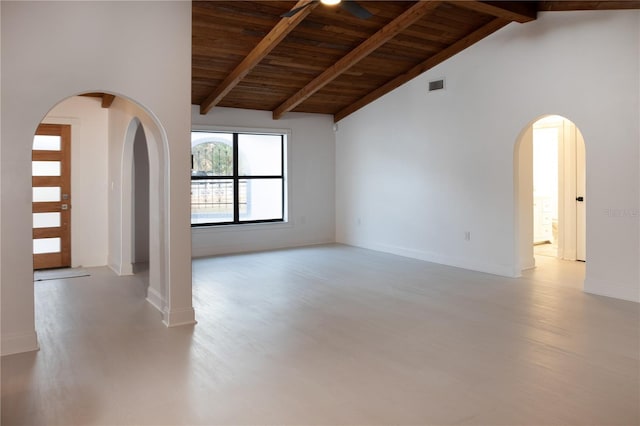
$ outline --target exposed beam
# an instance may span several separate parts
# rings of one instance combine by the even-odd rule
[[[311,0],[300,0],[293,8],[305,7],[291,17],[283,17],[274,27],[243,60],[225,79],[203,102],[200,106],[200,113],[205,114],[221,101],[249,72],[281,42],[299,23],[303,21],[306,17],[320,2]]]
[[[490,15],[507,20],[522,23],[530,22],[537,18],[537,1],[454,1],[452,3],[461,7]]]
[[[100,92],[91,92],[89,93],[84,93],[79,95],[81,96],[88,97],[97,98],[101,99],[101,107],[104,108],[109,108],[113,102],[115,98],[115,95],[108,94]]]
[[[106,108],[108,109],[112,104],[115,99],[115,96],[110,94],[103,94],[102,96],[102,100],[101,104],[102,108]]]
[[[405,73],[398,76],[384,85],[373,91],[354,103],[345,108],[334,115],[334,121],[337,122],[342,119],[402,85],[407,82],[430,69],[439,64],[510,23],[510,21],[499,18],[496,18],[478,29],[432,56],[421,63],[415,66]]]
[[[598,1],[575,1],[564,0],[560,1],[540,1],[537,8],[541,11],[563,11],[586,10],[613,10],[636,9],[640,9],[640,1],[636,0],[620,0]]]
[[[290,111],[314,94],[375,50],[390,40],[402,31],[423,17],[429,12],[434,10],[442,2],[438,1],[419,1],[358,46],[322,73],[312,81],[283,103],[273,111],[273,118],[277,119],[281,118],[283,114]]]

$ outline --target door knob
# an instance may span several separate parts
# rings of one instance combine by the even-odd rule
[[[584,197],[582,196],[578,196],[577,198],[576,196],[576,201],[581,202],[582,202],[584,201]]]

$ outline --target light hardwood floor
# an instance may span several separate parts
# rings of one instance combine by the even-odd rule
[[[2,424],[65,425],[309,424],[602,425],[637,425],[639,421],[639,304],[585,294],[579,289],[585,265],[545,259],[548,263],[518,279],[508,279],[340,245],[331,245],[193,260],[194,303],[199,324],[194,326],[165,329],[158,313],[144,299],[144,276],[116,277],[106,268],[91,269],[91,277],[36,283],[37,328],[41,351],[2,358]]]

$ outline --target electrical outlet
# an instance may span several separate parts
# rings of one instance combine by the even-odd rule
[[[465,231],[464,236],[466,241],[470,241],[470,231]]]

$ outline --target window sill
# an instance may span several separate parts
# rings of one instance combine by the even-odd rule
[[[288,229],[293,228],[293,223],[285,221],[285,222],[254,223],[240,224],[216,225],[191,227],[192,234],[224,233],[231,232],[250,232],[266,230],[271,230]]]

